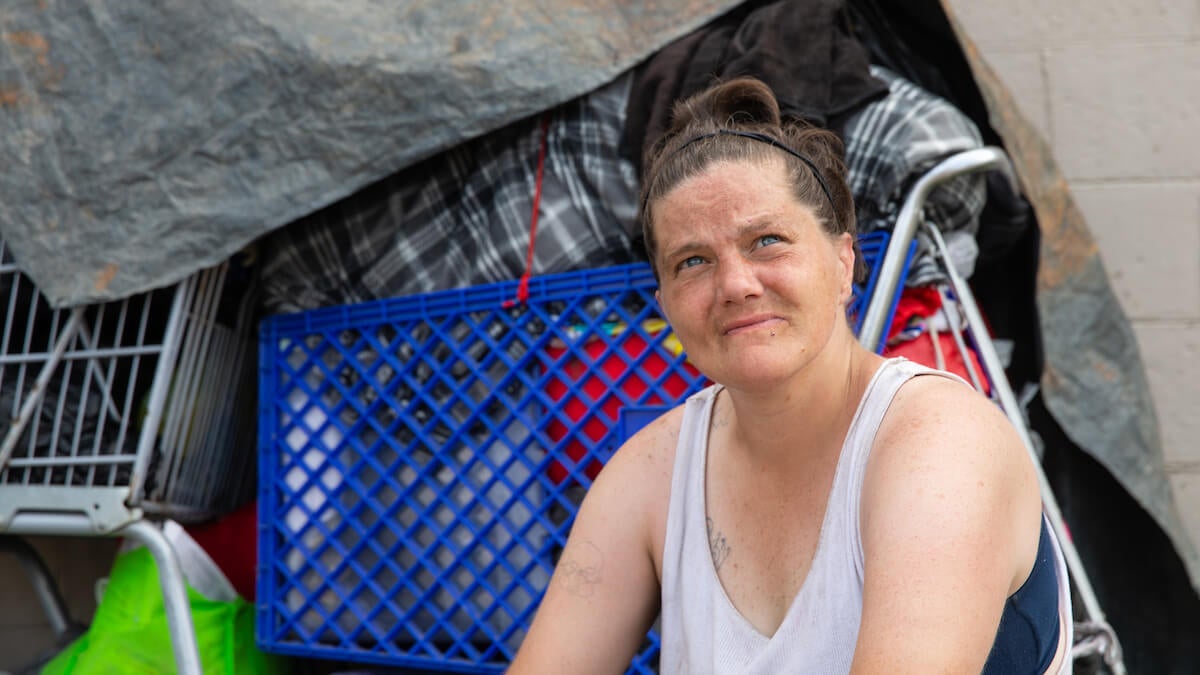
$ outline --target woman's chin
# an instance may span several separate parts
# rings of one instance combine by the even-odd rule
[[[779,385],[787,381],[795,372],[795,364],[786,362],[777,357],[764,356],[756,358],[755,354],[747,353],[745,357],[719,377],[712,378],[731,389],[747,391],[778,389]]]

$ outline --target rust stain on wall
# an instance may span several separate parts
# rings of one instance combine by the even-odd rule
[[[14,107],[24,102],[25,98],[24,94],[19,88],[13,87],[0,87],[0,107]]]
[[[48,89],[56,89],[66,77],[66,71],[62,66],[52,64],[49,57],[50,45],[46,38],[40,34],[30,31],[15,31],[0,34],[4,41],[14,46],[32,53],[36,67],[30,67],[30,75]],[[13,106],[28,103],[30,99],[29,92],[23,92],[20,87],[0,88],[0,106]]]
[[[116,264],[110,263],[102,268],[97,274],[94,284],[95,291],[100,292],[104,291],[108,286],[116,275],[119,269]]]
[[[1118,378],[1120,374],[1114,369],[1112,367],[1111,363],[1102,361],[1093,362],[1093,368],[1101,378],[1102,378],[1107,382],[1115,382]]]
[[[1061,375],[1053,362],[1047,360],[1043,366],[1042,381],[1043,385],[1052,391],[1061,391],[1063,388],[1063,383]]]
[[[49,65],[49,45],[46,39],[42,35],[29,31],[18,31],[4,34],[4,39],[14,45],[28,49],[33,52],[35,59],[39,66],[46,67]]]

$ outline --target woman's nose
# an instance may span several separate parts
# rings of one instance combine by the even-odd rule
[[[762,287],[752,263],[744,260],[726,258],[719,263],[718,270],[719,291],[723,302],[738,302],[760,295],[762,291]]]

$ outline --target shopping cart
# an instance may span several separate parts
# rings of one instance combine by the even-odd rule
[[[964,174],[987,171],[1001,171],[1015,187],[1015,174],[1007,155],[998,148],[987,147],[960,153],[947,158],[923,175],[911,189],[899,214],[893,232],[893,245],[911,241],[922,227],[936,247],[936,261],[947,279],[946,287],[959,311],[947,311],[956,340],[962,330],[970,340],[970,345],[960,344],[961,351],[973,350],[982,364],[982,373],[975,373],[970,357],[963,360],[975,386],[992,397],[1015,427],[1038,469],[1038,477],[1045,513],[1054,530],[1065,557],[1072,586],[1079,601],[1074,629],[1075,641],[1070,654],[1074,660],[1098,654],[1115,675],[1124,675],[1125,669],[1120,643],[1100,606],[1085,568],[1071,539],[1056,498],[1046,478],[1022,409],[1006,377],[1003,364],[969,285],[956,269],[941,232],[923,219],[923,206],[930,193],[940,185]],[[904,277],[901,271],[906,263],[897,249],[887,251],[881,265],[879,284],[860,328],[859,339],[863,345],[877,345],[891,322],[888,299],[897,291]],[[961,313],[963,325],[954,325]]]
[[[520,644],[567,536],[576,508],[600,465],[638,428],[707,384],[690,366],[656,310],[653,275],[644,264],[534,278],[525,303],[513,303],[517,282],[441,292],[269,318],[260,330],[260,507],[258,641],[267,650],[300,656],[466,673],[501,673]],[[881,349],[909,262],[925,199],[936,186],[964,173],[1009,168],[1003,152],[985,148],[953,156],[926,174],[908,194],[895,233],[869,236],[862,245],[871,273],[851,311],[862,344]],[[1048,514],[1065,551],[1084,614],[1074,655],[1097,650],[1120,672],[1120,646],[1107,626],[1045,479],[1041,481]],[[968,288],[951,266],[945,268],[967,313],[968,336],[988,367],[974,379],[987,383],[1030,447],[1027,429]],[[658,635],[652,630],[628,672],[655,672]]]
[[[654,295],[657,284],[648,265],[638,264],[536,277],[529,282],[527,300],[513,304],[518,281],[271,317],[261,326],[258,642],[269,651],[309,657],[462,672],[501,673],[516,652],[546,586],[584,492],[604,461],[639,427],[708,384],[687,361],[658,310]],[[657,634],[651,631],[630,672],[653,672],[657,657]],[[880,232],[861,241],[867,262],[880,259],[888,237]],[[857,291],[852,313],[857,323],[879,275],[873,273]]]
[[[231,262],[199,273],[174,286],[115,302],[53,310],[30,280],[19,271],[4,242],[0,241],[0,409],[0,535],[6,540],[1,549],[16,554],[28,572],[55,631],[61,637],[70,635],[73,626],[52,581],[35,551],[17,540],[15,535],[126,536],[145,544],[156,560],[179,674],[198,675],[201,671],[185,585],[176,553],[154,520],[198,521],[230,511],[254,495],[253,351],[251,305],[241,293],[227,293]]]

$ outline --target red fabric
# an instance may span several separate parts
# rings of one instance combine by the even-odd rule
[[[240,596],[252,603],[255,599],[255,577],[257,561],[257,504],[255,500],[213,522],[184,527],[188,534],[201,546],[231,583]]]
[[[665,403],[657,391],[641,399],[648,389],[647,382],[655,382],[670,365],[657,351],[651,352],[641,363],[637,373],[629,373],[630,363],[643,355],[649,345],[638,332],[631,331],[610,339],[592,339],[583,346],[590,363],[569,355],[554,370],[554,375],[546,385],[546,394],[555,401],[566,400],[561,407],[562,413],[575,424],[592,411],[600,411],[604,415],[592,414],[579,430],[594,445],[603,440],[610,430],[610,423],[606,423],[605,418],[615,425],[623,403],[620,397],[609,391],[609,385],[594,372],[598,369],[619,385],[621,390],[632,400],[642,400],[643,405],[661,405]],[[558,444],[559,449],[577,462],[587,454],[587,447],[583,441],[573,437],[568,439],[568,426],[556,418],[547,425],[547,433]],[[686,391],[689,384],[679,373],[672,373],[662,380],[657,389],[677,401]],[[548,468],[548,475],[558,485],[572,473],[562,463],[554,462]],[[603,465],[597,460],[593,460],[583,470],[589,479],[595,479]],[[566,350],[561,347],[551,347],[546,350],[557,362]],[[619,339],[624,356],[613,347],[613,342]],[[699,374],[691,365],[685,363],[684,368],[694,375]]]
[[[915,339],[887,346],[882,354],[887,357],[904,357],[910,360],[932,368],[936,367],[936,360],[931,333],[925,332]],[[971,380],[963,358],[952,335],[948,333],[939,333],[938,338],[944,360],[943,370],[953,373],[961,377],[970,384]],[[972,366],[983,384],[985,394],[990,396],[990,384],[984,374],[981,363],[973,350],[968,349]]]
[[[924,318],[934,315],[942,306],[941,295],[934,286],[922,286],[911,288],[905,288],[898,303],[888,335],[889,340],[897,333],[909,324],[913,318]]]
[[[941,296],[936,287],[930,286],[903,289],[888,335],[887,344],[882,354],[887,357],[902,357],[932,368],[938,367],[931,333],[924,329],[915,339],[901,340],[896,337],[911,325],[925,320],[937,313],[942,306]],[[951,332],[938,332],[938,342],[944,361],[943,370],[958,375],[968,382],[972,382],[964,358]],[[979,377],[986,395],[990,395],[990,385],[978,356],[968,343],[968,357],[975,372]]]

